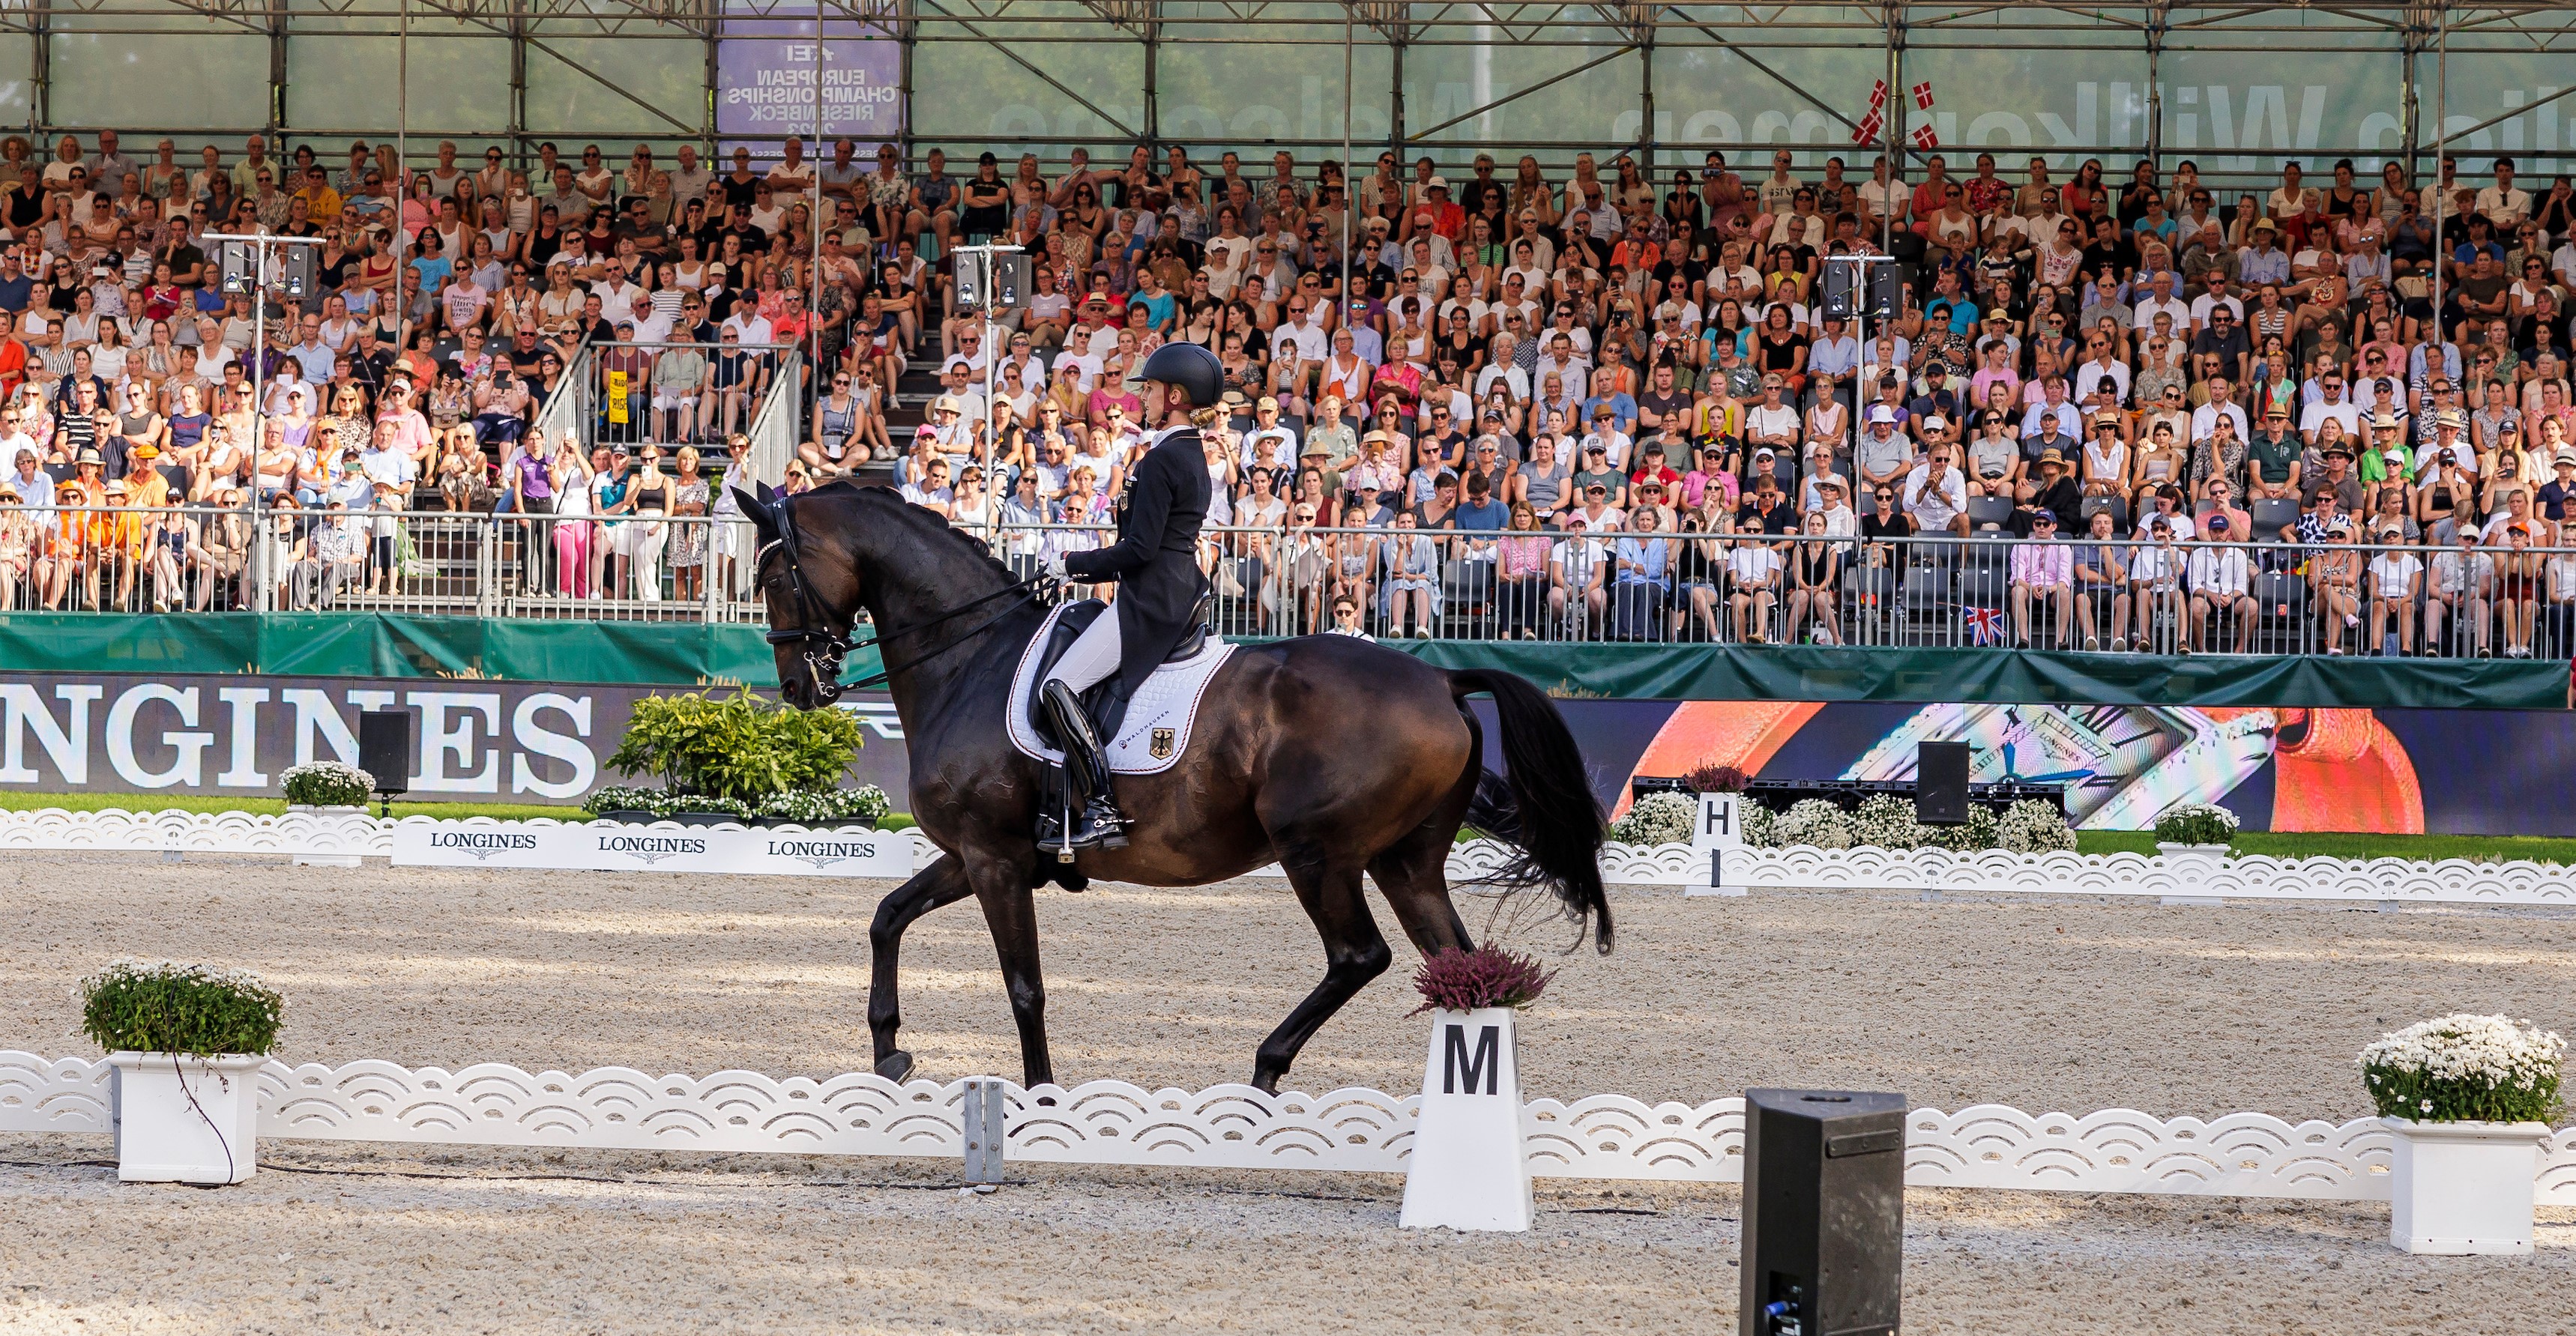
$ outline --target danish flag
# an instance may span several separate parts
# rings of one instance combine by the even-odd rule
[[[1875,112],[1883,108],[1888,99],[1889,93],[1888,85],[1884,79],[1880,79],[1875,82],[1870,101],[1870,111]]]
[[[1916,128],[1912,135],[1913,142],[1921,149],[1928,150],[1937,147],[1939,139],[1932,125],[1926,124]]]
[[[1931,82],[1927,80],[1912,87],[1912,94],[1919,109],[1930,109],[1934,104],[1934,99]]]
[[[1970,606],[1963,608],[1964,621],[1975,645],[1993,645],[2002,643],[2004,637],[2002,610],[1994,607]]]
[[[1884,123],[1878,111],[1871,111],[1854,129],[1852,140],[1855,144],[1865,144],[1876,140],[1883,131]]]

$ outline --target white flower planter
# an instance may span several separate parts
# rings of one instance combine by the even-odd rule
[[[256,1165],[257,1071],[267,1060],[259,1055],[225,1055],[203,1058],[177,1054],[118,1051],[107,1056],[115,1070],[114,1125],[121,1181],[235,1184],[254,1176]]]
[[[2544,1122],[2423,1122],[2395,1117],[2383,1119],[2395,1137],[2391,1166],[2392,1244],[2406,1253],[2528,1255],[2534,1251],[2534,1200],[2539,1148],[2550,1132]]]
[[[2223,858],[2232,847],[2228,844],[2192,844],[2157,842],[2156,847],[2160,855],[2167,857],[2190,855]]]
[[[301,813],[317,819],[351,816],[363,817],[368,813],[365,805],[336,805],[288,804],[288,813]],[[300,853],[293,856],[293,866],[306,866],[354,868],[361,866],[361,857],[353,854],[328,854]]]
[[[1527,1232],[1534,1218],[1531,1178],[1524,1146],[1523,1105],[1518,1080],[1515,1011],[1502,1007],[1434,1012],[1422,1094],[1407,1161],[1407,1180],[1400,1221],[1402,1227]]]

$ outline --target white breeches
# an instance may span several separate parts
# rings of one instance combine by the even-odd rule
[[[1118,610],[1112,604],[1082,632],[1048,673],[1047,680],[1062,680],[1077,694],[1116,674],[1123,660]]]

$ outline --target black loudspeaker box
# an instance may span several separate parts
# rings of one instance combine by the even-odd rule
[[[1919,822],[1935,825],[1961,825],[1968,821],[1971,744],[1961,741],[1919,743],[1916,773],[1916,814]]]
[[[1752,1089],[1746,1093],[1739,1336],[1894,1336],[1900,1326],[1903,1186],[1907,1104],[1898,1093]]]
[[[413,749],[411,713],[405,709],[362,711],[359,717],[358,738],[361,768],[373,776],[377,793],[386,795],[406,793]]]

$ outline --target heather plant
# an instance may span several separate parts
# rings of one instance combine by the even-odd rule
[[[1425,1000],[1411,1015],[1431,1010],[1465,1011],[1493,1007],[1526,1009],[1537,1001],[1555,976],[1555,971],[1544,971],[1534,957],[1501,949],[1489,943],[1469,951],[1439,951],[1428,955],[1414,977],[1414,986]]]
[[[1745,791],[1750,781],[1750,776],[1740,768],[1730,765],[1702,763],[1683,777],[1684,781],[1695,793],[1739,793]]]

